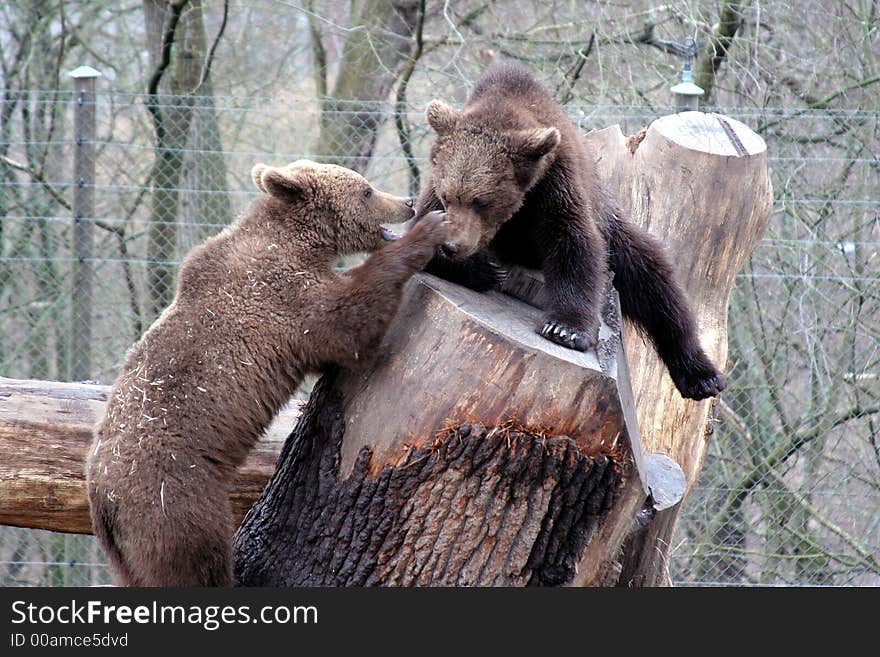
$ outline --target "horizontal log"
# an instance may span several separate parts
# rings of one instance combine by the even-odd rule
[[[91,533],[84,469],[85,458],[92,438],[92,428],[102,414],[110,386],[0,378],[0,478],[0,524],[82,534]],[[229,498],[238,523],[259,495],[272,473],[283,442],[296,423],[301,411],[302,402],[291,402],[277,417],[240,470]]]

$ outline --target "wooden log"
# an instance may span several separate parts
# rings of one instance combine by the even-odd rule
[[[279,460],[278,470],[240,528],[236,538],[236,580],[243,585],[507,585],[568,583],[578,573],[592,582],[603,583],[636,512],[647,496],[641,476],[642,457],[619,332],[620,319],[613,291],[606,301],[598,351],[582,353],[562,348],[535,334],[541,311],[499,291],[483,295],[427,275],[419,275],[407,286],[402,306],[374,360],[355,371],[344,370],[322,379]]]
[[[108,386],[75,383],[17,380],[0,377],[0,470],[0,524],[73,533],[91,533],[84,472],[85,456],[91,441],[93,427],[103,410],[109,390]],[[240,471],[230,497],[236,517],[240,519],[257,498],[271,475],[281,445],[300,414],[301,404],[296,402],[285,408],[253,451]]]
[[[727,357],[727,313],[730,294],[736,277],[766,231],[773,197],[763,140],[741,122],[716,114],[685,112],[656,120],[640,140],[628,140],[616,126],[587,135],[599,157],[598,171],[637,223],[665,241],[698,316],[701,341],[709,356],[723,367]],[[669,455],[683,468],[689,491],[699,476],[711,432],[707,429],[712,401],[693,402],[681,398],[652,347],[627,326],[625,338],[642,441],[646,453],[658,451]],[[668,556],[680,504],[658,512],[649,530],[640,532],[626,547],[620,583],[631,587],[668,584]]]
[[[357,454],[366,446],[372,450],[371,471],[375,475],[385,464],[394,463],[408,447],[425,445],[444,424],[469,421],[492,427],[510,423],[542,428],[547,435],[565,435],[573,437],[585,453],[612,452],[618,435],[608,427],[626,427],[624,415],[633,408],[624,358],[620,373],[617,356],[621,347],[619,311],[614,291],[604,304],[599,348],[583,353],[553,344],[534,331],[541,318],[540,302],[497,292],[480,294],[430,275],[423,275],[409,288],[402,309],[384,340],[379,355],[370,366],[348,373],[339,381],[348,438],[342,446],[341,476],[349,475]],[[531,294],[541,295],[542,279],[539,274],[533,279]],[[620,440],[628,441],[637,431],[634,420]],[[518,269],[516,281],[531,278],[536,273]],[[633,457],[641,459],[641,449]]]

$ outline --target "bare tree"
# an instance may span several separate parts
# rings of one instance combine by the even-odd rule
[[[387,100],[391,90],[398,79],[400,68],[415,47],[413,36],[419,20],[419,2],[412,0],[361,0],[352,4],[350,26],[345,29],[345,39],[334,84],[326,96],[321,99],[321,128],[317,151],[321,158],[361,171],[369,164],[379,127],[389,113],[381,103]],[[312,14],[310,18],[310,30],[313,46],[316,86],[319,91],[328,90],[326,53],[321,40],[320,18]]]
[[[196,94],[210,96],[209,76],[211,64],[205,38],[201,0],[183,0],[167,3],[162,0],[144,0],[147,37],[153,69],[147,88],[148,104],[155,134],[155,161],[151,177],[153,192],[148,258],[150,262],[148,289],[150,300],[150,313],[154,318],[169,304],[173,296],[173,284],[178,254],[178,222],[181,204],[180,188],[184,173],[184,153],[189,139]],[[217,150],[220,141],[210,118],[206,124],[207,144]],[[210,185],[223,187],[224,169],[220,167]],[[228,216],[228,210],[222,207],[205,210],[215,216]]]

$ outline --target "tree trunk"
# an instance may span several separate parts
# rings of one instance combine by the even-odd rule
[[[175,9],[163,0],[144,0],[147,36],[152,66],[161,75],[159,88],[165,96],[151,108],[156,134],[156,149],[152,180],[153,190],[148,245],[148,288],[150,321],[158,316],[171,301],[174,294],[174,275],[179,255],[178,244],[182,181],[184,176],[185,152],[190,136],[193,115],[194,93],[208,93],[202,84],[206,53],[201,0],[183,1],[179,21],[169,24],[169,19]],[[170,65],[163,69],[162,49],[169,41],[173,44]],[[168,25],[177,25],[171,30]]]
[[[386,112],[376,104],[386,100],[395,81],[401,64],[414,48],[413,34],[417,23],[419,3],[415,0],[364,0],[353,4],[352,24],[364,28],[349,32],[344,45],[332,94],[322,99],[321,129],[316,151],[323,160],[364,172],[370,161],[379,128],[386,117]],[[312,23],[312,40],[321,37]],[[327,65],[316,61],[315,65],[324,71]]]
[[[205,75],[195,92],[196,98],[188,143],[191,150],[185,172],[187,179],[186,188],[196,190],[190,194],[189,206],[182,216],[202,225],[190,232],[190,239],[181,244],[183,254],[218,232],[232,221],[233,216],[228,193],[227,169],[213,93],[213,86],[210,76]],[[192,49],[201,68],[208,53],[209,45],[206,41],[202,0],[194,0],[192,6]]]
[[[181,252],[185,253],[208,238],[216,234],[232,221],[233,215],[228,192],[227,170],[211,83],[206,81],[200,89],[200,98],[194,114],[189,143],[193,151],[189,157],[190,166],[185,167],[189,175],[188,188],[196,190],[190,194],[190,206],[183,215],[200,226],[190,231],[190,240],[181,244]]]
[[[626,139],[617,126],[587,135],[600,155],[598,170],[639,225],[664,240],[697,315],[702,345],[714,361],[723,367],[727,357],[727,312],[730,294],[736,276],[763,236],[769,219],[772,197],[764,141],[742,123],[714,114],[687,112],[661,118],[652,124],[641,143]],[[684,471],[689,491],[697,480],[711,433],[708,422],[712,401],[695,402],[681,398],[652,347],[628,326],[625,333],[638,419],[645,453],[660,451],[674,458]],[[653,522],[628,543],[621,585],[651,586],[668,583],[668,556],[680,504],[659,513]]]
[[[748,2],[725,2],[722,6],[718,22],[715,27],[706,47],[704,56],[698,60],[694,76],[694,82],[704,90],[704,103],[709,104],[714,102],[716,87],[716,77],[721,66],[727,57],[728,52],[737,33],[741,29],[743,22],[743,14]]]

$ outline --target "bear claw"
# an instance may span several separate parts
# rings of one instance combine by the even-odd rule
[[[683,381],[676,381],[676,385],[682,397],[699,401],[708,398],[717,396],[721,392],[727,387],[727,381],[723,374],[719,372],[715,372],[706,376]]]
[[[711,397],[715,397],[727,387],[727,379],[702,352],[691,359],[689,367],[685,369],[680,368],[676,371],[670,371],[673,380],[682,397],[699,401]]]
[[[546,322],[537,332],[543,337],[555,343],[568,348],[580,351],[585,351],[596,344],[596,339],[591,339],[587,332],[578,330],[552,322]]]

